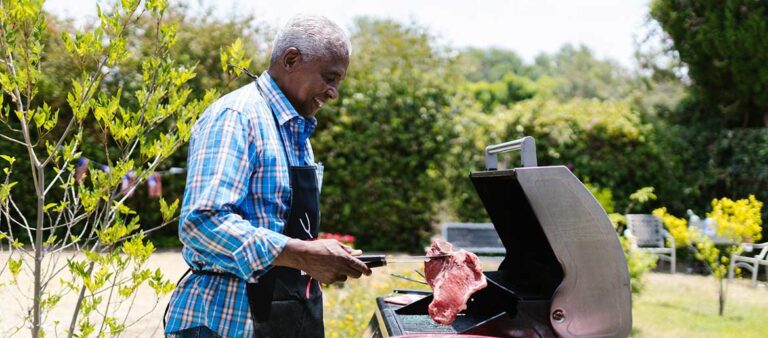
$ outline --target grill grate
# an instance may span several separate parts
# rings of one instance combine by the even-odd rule
[[[400,315],[398,318],[402,329],[406,334],[423,333],[457,333],[452,326],[441,325],[437,324],[427,315]]]

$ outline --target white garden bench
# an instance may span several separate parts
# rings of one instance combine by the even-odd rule
[[[442,238],[451,243],[458,249],[463,249],[478,254],[504,254],[506,250],[492,223],[444,223],[442,226]]]
[[[749,253],[758,252],[753,256],[741,254],[737,255],[732,255],[731,258],[728,276],[731,280],[734,276],[734,271],[736,266],[749,271],[752,273],[751,279],[753,287],[757,285],[757,279],[760,265],[766,266],[766,279],[768,279],[768,242],[764,242],[766,243],[754,244],[743,243],[742,247],[745,253]]]
[[[627,228],[625,232],[625,237],[629,238],[635,246],[642,250],[655,255],[660,259],[665,260],[670,262],[670,271],[673,275],[676,271],[676,250],[674,238],[666,231],[661,220],[656,216],[649,214],[626,214]]]

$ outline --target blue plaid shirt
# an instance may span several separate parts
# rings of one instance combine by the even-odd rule
[[[202,115],[193,129],[189,148],[186,187],[180,218],[179,236],[184,245],[182,255],[187,264],[194,269],[227,272],[240,278],[190,274],[180,282],[171,297],[165,332],[172,337],[174,332],[198,326],[205,326],[225,337],[250,337],[254,335],[252,321],[246,294],[245,281],[254,282],[269,269],[272,262],[282,250],[289,238],[282,234],[288,216],[290,200],[289,172],[281,136],[289,151],[290,165],[314,165],[314,158],[309,138],[317,123],[315,118],[304,118],[299,115],[268,74],[264,72],[258,80],[230,93],[213,103]],[[277,134],[277,122],[281,133]]]

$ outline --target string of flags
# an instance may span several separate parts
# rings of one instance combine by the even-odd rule
[[[162,177],[168,175],[184,174],[186,169],[177,167],[172,167],[167,170],[153,172],[146,180],[149,198],[158,198],[162,197]],[[75,164],[75,178],[76,182],[81,183],[87,175],[92,165],[92,167],[105,172],[109,172],[109,166],[101,164],[84,157],[80,157]],[[135,184],[138,177],[133,170],[123,176],[120,186],[121,193],[126,194],[130,197],[133,192],[130,188]]]

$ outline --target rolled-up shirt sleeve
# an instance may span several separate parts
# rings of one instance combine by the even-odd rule
[[[249,281],[266,272],[272,262],[283,249],[290,238],[271,229],[280,228],[276,226],[258,226],[243,217],[243,210],[239,209],[249,194],[250,177],[256,164],[256,151],[248,119],[241,112],[225,109],[218,113],[205,116],[199,121],[190,143],[187,167],[187,182],[180,220],[179,237],[187,250],[192,250],[197,258],[202,258],[205,268],[227,272]],[[267,217],[267,223],[281,221]]]

